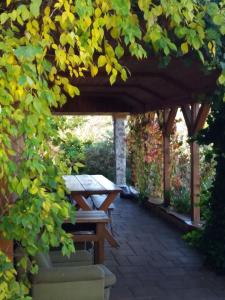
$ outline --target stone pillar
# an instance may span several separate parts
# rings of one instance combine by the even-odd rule
[[[126,115],[124,114],[116,114],[113,116],[114,120],[114,145],[115,149],[116,179],[116,184],[121,185],[125,185],[126,183],[126,153],[125,132],[125,123]]]

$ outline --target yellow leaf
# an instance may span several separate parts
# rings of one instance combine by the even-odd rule
[[[48,213],[50,211],[51,205],[49,202],[46,201],[42,203],[44,204],[42,205],[44,210]]]
[[[6,5],[9,6],[12,1],[13,0],[6,0]]]
[[[38,191],[38,190],[37,186],[33,185],[31,189],[29,190],[32,195],[36,194]]]
[[[98,59],[98,67],[103,67],[106,63],[107,61],[105,56],[101,55],[100,55]]]
[[[111,71],[112,69],[112,66],[109,64],[106,65],[106,71],[108,75]]]
[[[100,17],[102,12],[101,11],[101,10],[98,6],[95,10],[95,14],[96,18],[99,18]]]
[[[183,54],[187,54],[189,51],[189,46],[187,42],[185,42],[181,44],[181,49]]]
[[[97,75],[98,71],[98,67],[94,65],[92,65],[91,68],[91,76],[93,77]]]

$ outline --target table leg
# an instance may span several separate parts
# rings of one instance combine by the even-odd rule
[[[73,194],[72,192],[72,197],[77,203],[81,209],[88,211],[92,210],[92,209],[87,202],[83,196],[79,194]]]
[[[109,206],[110,206],[110,205],[114,200],[119,193],[120,192],[110,192],[107,196],[105,200],[102,204],[98,209],[98,210],[102,210],[107,211]]]
[[[103,264],[104,262],[104,248],[105,230],[105,224],[101,223],[97,223],[96,226],[96,234],[98,238],[98,240],[95,244],[95,251],[94,258],[95,264]]]

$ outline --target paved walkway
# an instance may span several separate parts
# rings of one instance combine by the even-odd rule
[[[114,226],[117,238],[121,246],[119,249],[113,249],[106,245],[106,265],[117,275],[117,285],[112,289],[111,300],[213,300],[225,300],[225,277],[218,276],[203,267],[201,257],[193,249],[189,248],[181,238],[181,233],[157,217],[149,211],[126,199],[118,199],[113,219]]]

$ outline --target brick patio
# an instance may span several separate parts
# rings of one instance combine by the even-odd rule
[[[192,249],[188,247],[181,237],[181,233],[145,209],[130,200],[124,199],[117,199],[116,208],[113,218],[114,227],[117,239],[120,244],[120,249],[113,249],[106,245],[106,265],[117,275],[117,285],[112,289],[111,300],[213,300],[220,300],[225,299],[225,278],[216,275],[203,266],[201,257]]]

